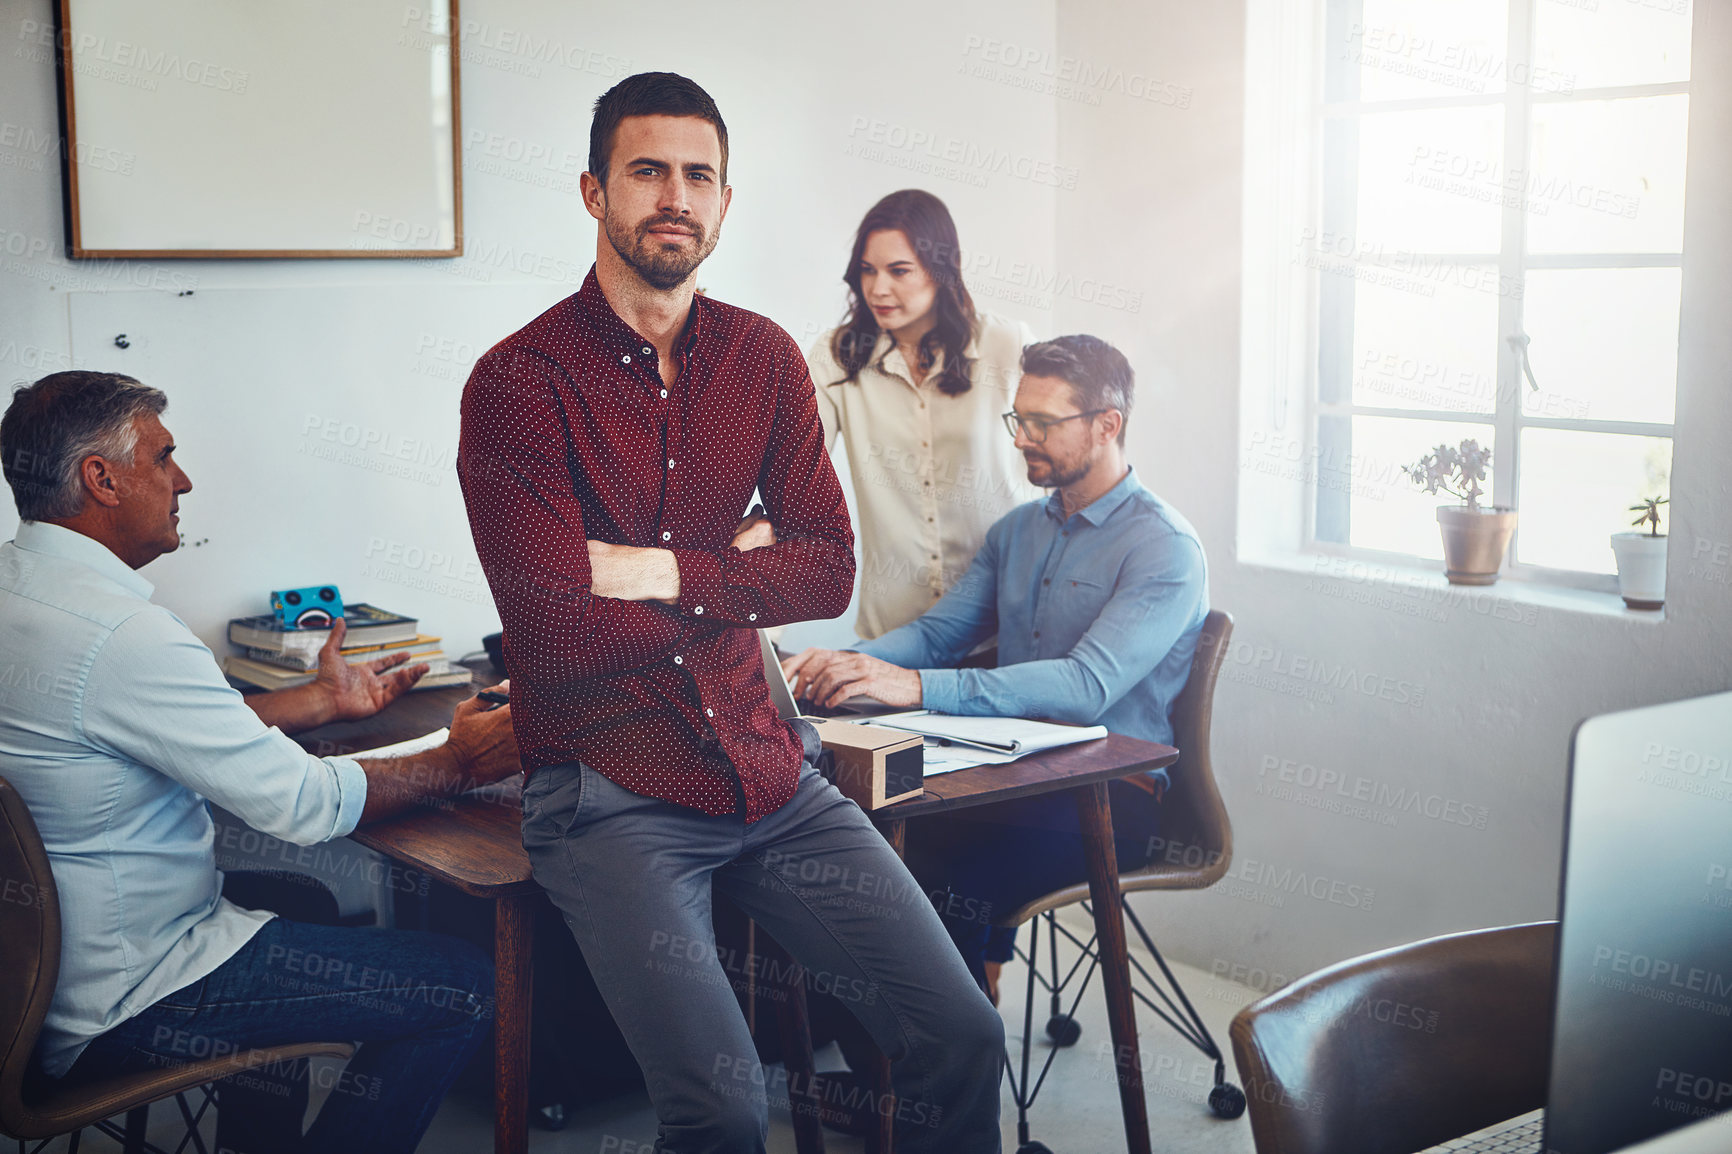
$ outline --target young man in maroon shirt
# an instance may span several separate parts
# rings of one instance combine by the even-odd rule
[[[523,836],[538,880],[559,906],[645,1074],[660,1124],[661,1151],[761,1151],[767,1127],[766,1080],[713,939],[711,891],[727,894],[804,964],[810,985],[842,997],[895,1063],[895,1113],[901,1150],[998,1151],[998,1087],[1003,1025],[971,979],[924,894],[864,815],[815,772],[819,743],[809,724],[780,720],[768,694],[754,629],[841,614],[850,599],[854,566],[848,512],[825,448],[812,385],[797,345],[770,320],[695,293],[695,270],[714,248],[729,202],[726,129],[710,96],[685,77],[653,72],[626,79],[597,101],[582,194],[598,224],[597,261],[581,289],[479,359],[463,395],[459,469],[474,538],[501,615],[524,769]],[[769,517],[739,522],[756,490]]]

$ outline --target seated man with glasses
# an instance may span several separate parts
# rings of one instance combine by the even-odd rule
[[[1142,485],[1124,457],[1125,422],[1132,403],[1133,373],[1123,354],[1098,338],[1074,334],[1025,348],[1014,409],[1004,419],[1026,461],[1029,481],[1054,493],[1015,509],[994,524],[964,577],[919,619],[846,651],[808,649],[784,663],[798,696],[829,707],[862,693],[889,704],[957,714],[1024,717],[1105,726],[1113,732],[1168,744],[1173,738],[1167,712],[1184,685],[1208,609],[1205,555],[1187,519]],[[1034,898],[1087,877],[1076,807],[1064,796],[1040,796],[909,823],[907,863],[930,894],[977,981],[995,996],[997,968],[1010,957],[1011,933],[991,931],[990,921]],[[1165,770],[1111,783],[1117,855],[1122,869],[1147,863],[1156,834]],[[997,668],[957,668],[975,646],[998,634]]]

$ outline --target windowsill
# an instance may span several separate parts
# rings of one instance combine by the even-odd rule
[[[1303,575],[1335,589],[1345,587],[1349,594],[1329,593],[1332,600],[1400,611],[1420,619],[1443,620],[1447,610],[1459,604],[1488,617],[1531,623],[1532,610],[1542,609],[1639,623],[1659,623],[1665,620],[1665,610],[1634,610],[1626,606],[1618,594],[1501,576],[1495,584],[1486,586],[1450,585],[1439,561],[1426,565],[1305,551],[1260,551],[1255,556],[1240,552],[1241,564]]]

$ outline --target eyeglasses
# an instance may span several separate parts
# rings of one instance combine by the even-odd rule
[[[1020,434],[1034,444],[1044,443],[1051,427],[1076,419],[1098,415],[1113,410],[1108,408],[1081,412],[1060,418],[1052,418],[1036,415],[1022,416],[1013,411],[1003,414],[1002,418],[1009,433],[1014,438]]]

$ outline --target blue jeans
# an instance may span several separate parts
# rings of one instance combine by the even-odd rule
[[[275,918],[213,973],[175,992],[90,1043],[66,1076],[82,1080],[203,1060],[255,1048],[304,1042],[360,1042],[359,1050],[341,1074],[332,1078],[331,1092],[303,1141],[295,1080],[304,1085],[306,1063],[266,1066],[218,1084],[219,1144],[244,1154],[266,1151],[413,1152],[448,1088],[478,1044],[489,1035],[493,1008],[493,963],[481,950],[455,939],[407,931],[318,926]]]
[[[998,1152],[1002,1021],[971,980],[926,897],[867,817],[812,768],[817,738],[807,732],[808,748],[795,796],[783,807],[751,824],[634,794],[578,762],[536,770],[523,792],[523,836],[537,879],[558,905],[643,1072],[659,1121],[658,1151],[735,1153],[764,1150],[768,1098],[799,1095],[808,1089],[765,1077],[727,970],[739,959],[721,957],[712,922],[712,892],[725,894],[805,967],[806,988],[838,996],[893,1061],[894,1104],[873,1100],[870,1109],[895,1111],[898,1151]],[[774,986],[776,976],[757,970],[748,977]]]

